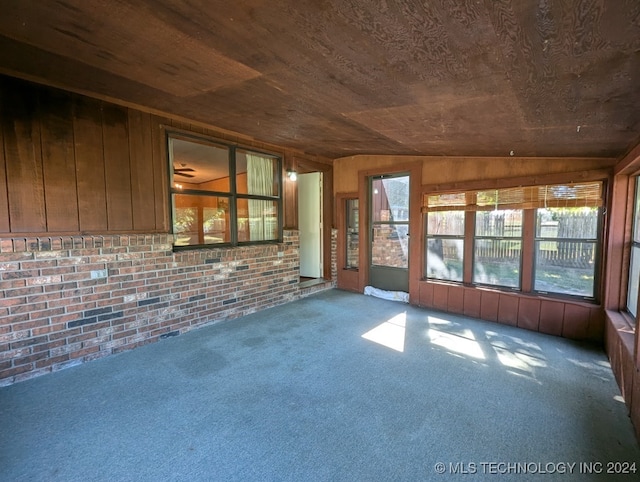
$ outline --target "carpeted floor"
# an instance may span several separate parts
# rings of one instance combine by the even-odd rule
[[[134,481],[203,480],[272,481],[561,480],[614,480],[606,472],[608,462],[636,463],[637,473],[618,480],[639,480],[640,451],[605,355],[598,349],[557,338],[500,325],[427,311],[399,303],[331,289],[287,305],[228,322],[213,325],[148,346],[0,389],[0,479],[10,481]]]

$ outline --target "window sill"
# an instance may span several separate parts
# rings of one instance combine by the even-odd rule
[[[609,310],[605,310],[606,314],[612,325],[619,333],[627,333],[634,336],[636,330],[634,320],[627,312],[621,311]]]

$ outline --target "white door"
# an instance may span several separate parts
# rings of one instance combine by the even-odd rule
[[[322,277],[322,193],[322,173],[317,173],[298,174],[298,219],[300,250],[300,276],[305,277],[318,278]]]

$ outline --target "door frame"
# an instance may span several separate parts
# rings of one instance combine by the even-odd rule
[[[369,273],[368,284],[374,287],[385,290],[393,291],[408,292],[409,286],[409,267],[411,260],[409,246],[407,244],[407,261],[406,266],[398,267],[373,263],[374,248],[370,237],[368,248],[368,263]],[[376,180],[382,181],[386,179],[394,179],[405,178],[410,180],[409,189],[411,186],[411,177],[409,172],[402,172],[400,173],[368,176],[369,213],[370,233],[374,233],[374,227],[377,223],[380,227],[385,226],[395,226],[402,225],[407,227],[407,236],[406,241],[410,244],[410,236],[409,232],[410,222],[410,217],[403,221],[388,222],[380,221],[376,223],[374,219],[376,208],[372,201],[376,194],[373,190],[373,186]],[[409,215],[411,214],[410,203],[410,191],[407,193],[406,202],[409,209]],[[384,183],[381,189],[385,190]],[[400,238],[397,243],[401,243]]]
[[[392,175],[406,173],[410,176],[409,223],[409,302],[416,304],[419,300],[419,283],[422,277],[422,269],[424,257],[422,246],[423,217],[421,209],[422,161],[415,161],[396,164],[381,168],[362,170],[358,172],[358,194],[360,209],[359,215],[360,235],[359,243],[360,255],[359,262],[360,266],[358,284],[359,291],[363,292],[369,280],[369,252],[371,227],[369,220],[370,204],[369,177],[388,174]]]
[[[332,280],[331,253],[331,235],[334,217],[333,204],[333,166],[330,164],[319,162],[294,156],[287,159],[286,167],[294,170],[298,173],[303,173],[322,172],[322,209],[323,213],[322,226],[322,257],[323,261],[322,278],[325,280]],[[298,193],[297,182],[287,181],[285,188],[286,188],[285,195],[288,200],[285,212],[285,229],[298,229]]]
[[[323,202],[324,194],[322,191],[323,177],[323,173],[320,171],[314,172],[298,173],[297,183],[300,188],[300,184],[306,184],[308,191],[304,193],[298,188],[298,219],[300,266],[300,277],[323,278],[324,270],[324,224]],[[315,232],[312,240],[308,239],[309,230],[302,230],[303,226],[306,227],[305,221],[309,221],[318,214],[319,221],[318,225],[313,227],[312,230],[318,229],[320,232]],[[311,175],[315,176],[311,179],[319,181],[318,185],[311,186],[309,182],[303,183],[302,180]],[[309,263],[307,258],[303,254],[307,255],[310,254],[314,257],[313,263]],[[313,205],[308,204],[310,197],[307,196],[313,192]],[[301,212],[303,200],[306,208]],[[314,249],[308,249],[310,244],[314,244]],[[307,239],[310,243],[303,243],[303,238]],[[313,270],[314,276],[308,272]],[[303,268],[307,268],[309,271],[304,271]],[[318,192],[313,191],[317,188]],[[316,249],[316,240],[318,244]],[[317,199],[314,194],[318,195]]]
[[[349,193],[342,193],[336,194],[336,224],[339,234],[336,240],[337,280],[337,287],[340,289],[357,292],[362,291],[359,286],[359,275],[360,267],[356,268],[346,268],[346,252],[347,248],[346,241],[347,222],[346,215],[346,204],[348,200],[359,200],[357,191]],[[360,250],[360,242],[358,242],[358,250]],[[360,263],[360,257],[358,254],[358,263]],[[361,220],[358,215],[358,222]]]

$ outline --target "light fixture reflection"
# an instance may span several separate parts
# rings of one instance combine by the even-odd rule
[[[292,169],[288,169],[287,172],[287,178],[291,181],[296,181],[297,179],[297,173],[296,171]]]

